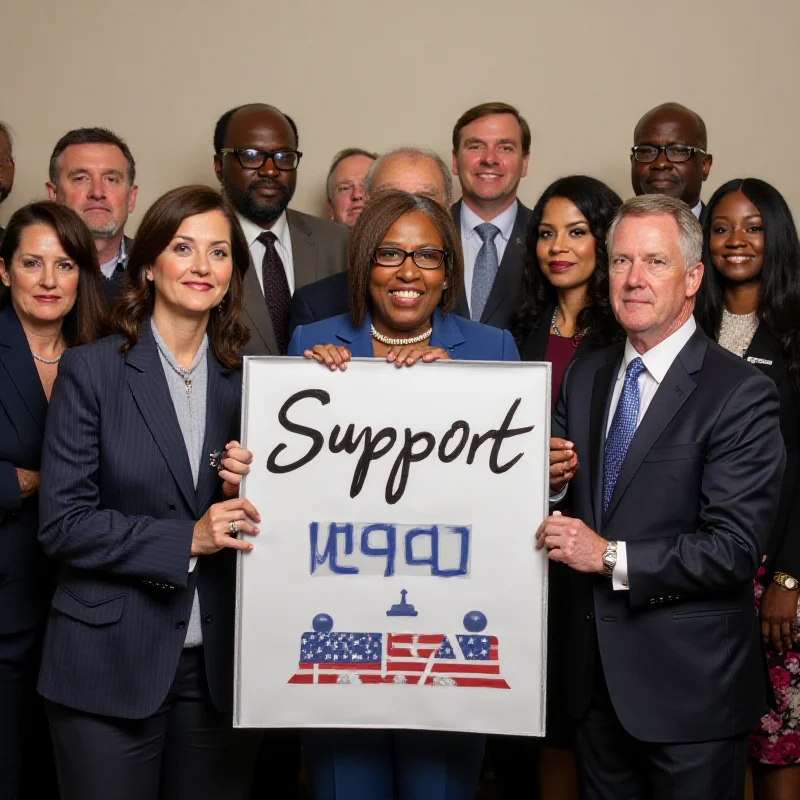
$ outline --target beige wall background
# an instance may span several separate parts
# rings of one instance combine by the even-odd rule
[[[217,185],[212,166],[212,132],[217,116],[232,106],[251,101],[269,101],[294,117],[299,127],[302,159],[293,208],[321,214],[326,171],[333,153],[349,145],[381,150],[404,143],[433,147],[449,160],[451,129],[461,112],[473,104],[496,98],[517,105],[532,127],[533,141],[528,177],[521,183],[520,196],[530,206],[550,180],[581,171],[604,180],[625,197],[631,194],[628,156],[634,125],[643,112],[657,103],[674,99],[698,111],[706,120],[714,163],[703,197],[732,176],[758,176],[778,186],[800,218],[800,2],[796,0],[550,0],[402,0],[285,0],[68,0],[1,0],[0,115],[14,130],[17,171],[14,191],[0,209],[0,225],[16,207],[43,195],[49,155],[56,140],[70,128],[93,125],[109,127],[127,140],[137,161],[139,200],[130,233],[149,204],[165,190],[190,181]]]

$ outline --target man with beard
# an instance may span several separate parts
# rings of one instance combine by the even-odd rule
[[[646,194],[662,194],[681,199],[691,208],[696,217],[702,221],[701,217],[704,207],[700,199],[702,185],[709,175],[712,164],[712,157],[707,151],[707,135],[705,123],[697,113],[677,103],[668,102],[651,109],[639,121],[634,132],[634,145],[631,152],[631,175],[634,192],[638,196]]]
[[[253,269],[248,271],[245,280],[244,320],[252,332],[248,349],[260,353],[276,355],[285,353],[289,338],[289,309],[294,289],[346,269],[349,231],[346,226],[287,209],[296,188],[297,170],[302,154],[298,149],[298,134],[294,121],[275,107],[263,104],[250,104],[227,111],[218,121],[214,133],[214,168],[224,193],[235,207],[250,247]]]
[[[5,123],[0,122],[0,204],[8,197],[13,185],[15,168],[12,152],[12,141],[9,129]],[[4,229],[0,226],[0,239],[2,236]]]
[[[49,199],[65,205],[77,213],[87,225],[95,240],[104,281],[104,290],[107,302],[112,307],[120,290],[131,240],[123,234],[128,215],[134,211],[138,189],[135,183],[135,162],[126,142],[106,128],[82,128],[69,131],[59,140],[50,156],[49,179],[46,186]]]

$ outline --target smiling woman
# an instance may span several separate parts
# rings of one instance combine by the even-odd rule
[[[517,349],[509,332],[451,315],[461,283],[462,261],[459,238],[450,214],[431,198],[397,191],[379,192],[358,217],[350,243],[350,313],[307,326],[298,326],[289,345],[288,355],[301,355],[335,370],[346,370],[350,357],[376,357],[398,367],[451,359],[519,360]],[[398,800],[425,796],[431,800],[472,800],[477,782],[485,741],[484,736],[388,730],[379,738],[371,731],[306,732],[303,745],[316,800],[349,800],[356,797],[391,797],[396,784]],[[433,455],[435,443],[430,433],[407,433],[395,469],[405,475],[412,461]],[[377,457],[376,440],[364,443],[360,475],[354,475],[351,491],[359,492],[370,461]],[[490,455],[496,468],[501,439],[515,432],[507,430],[516,407],[511,407]],[[396,487],[386,486],[387,502],[394,503],[402,494],[405,478]],[[321,432],[304,429],[316,442],[309,453],[312,458],[325,441]],[[470,464],[486,434],[473,439],[465,459]],[[392,428],[377,433],[386,443],[399,438]],[[466,423],[460,420],[445,438],[450,449],[453,437]],[[352,442],[355,428],[364,424],[356,419],[345,435]],[[453,454],[440,448],[438,457],[445,462]],[[455,450],[459,455],[466,444],[468,430]],[[271,469],[292,469],[296,466],[277,465],[273,457]],[[342,449],[330,441],[331,450]],[[286,430],[299,431],[289,423]]]

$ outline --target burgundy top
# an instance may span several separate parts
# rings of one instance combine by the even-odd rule
[[[552,385],[551,390],[552,408],[555,408],[564,374],[568,365],[575,354],[579,341],[570,337],[561,337],[551,334],[548,338],[545,360],[552,364]]]

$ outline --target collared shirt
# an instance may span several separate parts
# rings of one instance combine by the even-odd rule
[[[464,259],[464,275],[465,297],[467,304],[471,305],[471,290],[476,258],[483,244],[482,239],[474,229],[485,222],[462,201],[460,214],[461,228],[461,237]],[[494,242],[497,250],[498,264],[501,262],[507,245],[510,239],[518,210],[518,201],[515,201],[511,206],[495,218],[487,221],[500,229],[500,233],[495,237]]]
[[[636,351],[630,340],[626,341],[623,358],[613,390],[606,427],[607,437],[624,385],[624,379],[629,363],[637,357],[641,357],[645,368],[638,377],[638,384],[640,399],[636,428],[640,425],[661,383],[680,352],[695,332],[696,324],[694,317],[690,316],[688,320],[676,331],[657,345],[641,355]],[[625,541],[619,541],[617,547],[617,562],[612,575],[612,585],[615,590],[628,590],[627,554]]]
[[[118,250],[114,257],[107,263],[100,265],[100,269],[105,279],[109,280],[113,278],[114,274],[119,264],[124,269],[127,259],[127,250],[125,237],[123,236]]]
[[[702,210],[702,201],[699,201],[697,205],[691,209],[693,213],[699,221]]]
[[[290,234],[285,210],[275,222],[270,230],[277,237],[275,246],[284,266],[290,294],[294,293],[295,285],[292,250]],[[265,231],[261,227],[237,213],[238,217],[247,240],[255,272],[263,293],[263,283],[262,266],[265,247],[257,238]]]

